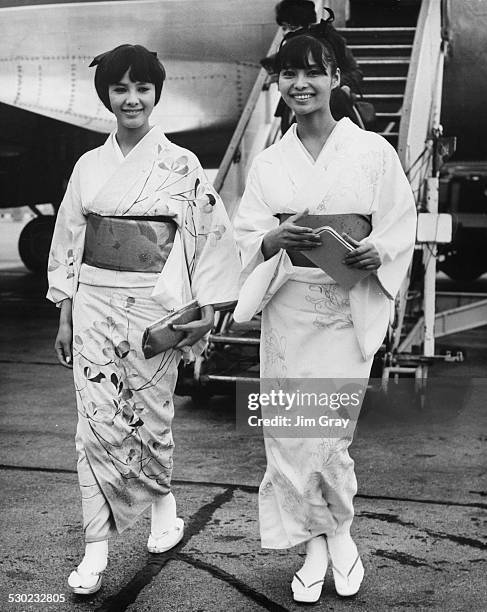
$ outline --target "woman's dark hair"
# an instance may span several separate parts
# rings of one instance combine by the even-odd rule
[[[337,67],[337,62],[334,51],[330,44],[326,41],[317,38],[307,33],[301,33],[283,41],[276,56],[275,63],[276,73],[288,67],[297,68],[308,68],[310,65],[310,59],[326,71],[329,67],[332,75],[335,74]]]
[[[163,84],[166,77],[165,69],[157,58],[157,54],[150,51],[140,45],[123,44],[111,50],[96,57],[89,66],[97,66],[94,80],[97,93],[104,106],[111,111],[111,107],[109,99],[109,86],[118,83],[129,69],[129,78],[135,82],[153,83],[155,87],[155,103],[157,104],[160,98]]]
[[[278,25],[288,24],[294,26],[306,26],[316,22],[315,6],[313,1],[309,0],[283,0],[275,6],[276,21]]]
[[[287,34],[282,42],[278,55],[296,38],[305,36],[316,40],[323,44],[329,55],[325,53],[319,62],[318,48],[312,49],[309,45],[304,49],[304,42],[300,43],[298,47],[293,46],[282,56],[286,58],[285,64],[281,60],[279,70],[283,65],[290,66],[289,62],[299,60],[298,48],[301,48],[301,54],[307,53],[305,61],[301,55],[301,62],[294,67],[305,67],[308,63],[307,58],[311,52],[314,61],[323,67],[331,65],[333,74],[339,67],[341,75],[341,85],[347,85],[356,93],[360,93],[360,83],[362,79],[362,74],[353,55],[347,46],[346,41],[332,25],[333,17],[333,12],[329,8],[330,18],[317,24]]]

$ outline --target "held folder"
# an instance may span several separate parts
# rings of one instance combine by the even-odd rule
[[[303,217],[299,222],[299,226],[308,227],[316,231],[320,231],[324,227],[328,227],[334,229],[340,237],[344,233],[358,241],[362,240],[370,234],[372,229],[370,216],[354,213],[346,213],[344,214],[325,214],[319,215],[313,214]],[[288,254],[294,266],[309,266],[309,260],[300,251],[289,251]],[[282,213],[277,216],[280,223],[286,221],[292,214]]]
[[[366,270],[353,268],[343,263],[344,257],[355,248],[343,238],[331,227],[325,226],[316,230],[321,239],[322,245],[308,251],[301,251],[301,254],[323,270],[339,284],[347,290],[351,289],[357,282],[371,274],[372,270]]]

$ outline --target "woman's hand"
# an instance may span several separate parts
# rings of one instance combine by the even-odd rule
[[[321,241],[318,235],[310,228],[299,226],[299,221],[308,215],[310,209],[306,209],[302,213],[296,214],[290,217],[276,228],[267,232],[262,241],[262,249],[265,259],[269,259],[281,249],[301,251],[310,250],[320,245]]]
[[[375,270],[379,268],[382,262],[379,253],[373,244],[369,243],[361,243],[355,240],[347,234],[343,233],[343,237],[349,242],[358,248],[355,249],[345,256],[344,261],[347,265],[353,268],[369,270]]]
[[[68,368],[72,368],[72,342],[73,338],[72,315],[72,299],[65,299],[61,305],[59,328],[54,344],[56,355],[61,365]]]
[[[201,307],[201,319],[199,320],[184,324],[176,324],[172,325],[172,328],[177,331],[185,331],[185,337],[173,348],[180,349],[184,347],[193,345],[212,329],[214,322],[214,309],[212,305],[208,305]]]

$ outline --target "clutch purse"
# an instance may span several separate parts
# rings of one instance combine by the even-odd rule
[[[319,229],[318,234],[321,240],[321,245],[308,251],[302,251],[301,254],[311,261],[325,272],[344,288],[349,290],[359,281],[371,274],[371,270],[353,268],[343,263],[344,257],[355,248],[339,235],[333,228],[327,226]]]
[[[183,331],[171,329],[173,324],[184,324],[201,319],[201,311],[196,300],[194,300],[169,313],[160,319],[154,322],[145,329],[142,339],[142,350],[145,358],[148,359],[160,353],[172,348],[182,340],[185,334]]]
[[[370,216],[356,213],[348,213],[346,214],[339,214],[307,215],[298,222],[298,226],[306,227],[319,230],[325,226],[333,229],[339,234],[346,233],[357,241],[359,241],[366,237],[371,233],[372,228]],[[277,215],[280,223],[286,221],[292,214],[288,214],[282,213]]]
[[[341,238],[342,233],[346,233],[357,241],[361,240],[369,235],[372,229],[370,218],[365,215],[353,213],[344,214],[308,215],[298,222],[298,226],[308,227],[315,230],[320,230],[325,226],[331,228],[337,232]],[[294,266],[308,267],[310,258],[308,258],[302,253],[294,251],[289,251],[288,254]],[[276,215],[281,223],[287,220],[292,214],[283,214]]]

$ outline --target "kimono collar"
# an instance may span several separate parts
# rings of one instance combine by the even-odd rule
[[[307,161],[313,165],[319,166],[324,164],[328,155],[336,149],[342,135],[347,132],[350,128],[356,127],[349,118],[345,117],[337,122],[327,139],[320,153],[315,161],[306,149],[297,134],[297,125],[293,124],[283,137],[280,142],[285,152],[296,153],[296,149],[299,149],[301,155],[306,157]]]
[[[306,150],[296,134],[296,125],[291,128],[277,146],[280,162],[284,168],[293,186],[293,199],[278,212],[300,212],[307,208],[313,211],[324,207],[323,203],[331,189],[336,185],[337,173],[329,170],[343,155],[343,147],[347,147],[347,142],[356,138],[355,129],[359,129],[348,118],[343,118],[335,125],[315,162],[311,156]]]
[[[116,130],[111,132],[105,144],[110,146],[118,161],[121,163],[128,159],[139,151],[157,144],[163,147],[170,146],[170,143],[162,129],[159,125],[154,125],[150,129],[136,145],[131,150],[127,155],[123,154],[116,138]]]
[[[116,130],[110,134],[108,141],[110,142],[113,152],[118,161],[121,163],[125,160],[125,157],[122,152],[116,138]]]
[[[103,214],[103,210],[110,208],[116,216],[130,214],[135,216],[148,214],[147,210],[159,208],[158,214],[177,217],[177,222],[182,222],[184,208],[178,196],[180,189],[179,183],[184,177],[184,170],[188,171],[188,164],[180,168],[173,169],[172,162],[166,173],[174,172],[178,177],[161,189],[160,171],[165,173],[164,160],[167,156],[171,161],[178,153],[179,149],[169,141],[160,126],[154,126],[137,144],[126,157],[120,160],[114,133],[110,135],[102,149],[100,164],[113,166],[114,171],[93,198],[93,206]],[[156,200],[162,200],[158,206]]]

